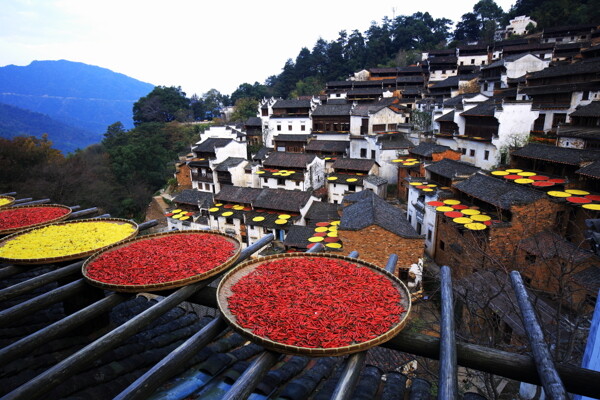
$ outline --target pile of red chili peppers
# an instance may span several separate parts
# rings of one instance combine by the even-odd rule
[[[92,279],[109,284],[128,285],[143,285],[170,282],[187,278],[207,272],[227,261],[235,252],[235,245],[222,236],[208,233],[191,233],[189,234],[176,234],[141,240],[107,252],[94,259],[87,267],[87,276]]]
[[[292,257],[265,262],[232,286],[233,295],[228,299],[229,308],[239,325],[257,335],[279,343],[308,348],[335,348],[368,341],[382,335],[399,322],[405,310],[400,303],[401,295],[388,278],[366,267],[342,260],[323,257]]]
[[[68,209],[61,207],[26,207],[22,208],[8,209],[0,211],[0,230],[5,230],[31,226],[53,220],[61,217],[68,213]]]

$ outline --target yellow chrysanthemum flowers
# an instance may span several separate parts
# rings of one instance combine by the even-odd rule
[[[82,222],[51,225],[20,234],[8,239],[0,248],[0,257],[4,258],[25,260],[63,257],[84,253],[96,250],[128,238],[136,232],[136,227],[131,224],[112,221],[86,221]]]

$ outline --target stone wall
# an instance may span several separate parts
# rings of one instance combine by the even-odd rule
[[[408,270],[413,263],[417,263],[419,258],[423,257],[424,251],[424,238],[403,238],[376,225],[372,225],[359,231],[339,230],[338,234],[344,245],[344,249],[348,252],[355,251],[359,251],[359,258],[384,268],[391,253],[398,255],[397,271],[404,269]]]

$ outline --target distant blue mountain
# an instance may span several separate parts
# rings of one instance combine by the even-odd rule
[[[102,136],[82,129],[70,126],[55,120],[44,114],[38,113],[13,106],[0,103],[0,137],[11,139],[16,136],[35,136],[39,138],[44,134],[48,135],[49,140],[53,142],[53,147],[61,151],[65,154],[72,152],[79,148],[82,149],[101,140]]]
[[[141,97],[145,96],[153,90],[154,85],[140,81],[104,68],[65,60],[56,61],[34,61],[26,67],[10,65],[0,68],[0,102],[47,115],[53,119],[71,126],[90,132],[96,136],[95,142],[99,142],[108,126],[119,121],[127,128],[133,127],[132,112],[133,104]]]

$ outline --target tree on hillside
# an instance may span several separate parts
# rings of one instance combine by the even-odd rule
[[[266,85],[256,82],[252,85],[248,83],[240,84],[237,89],[233,92],[230,98],[231,103],[236,104],[237,101],[242,98],[246,98],[258,100],[271,96],[270,90]]]
[[[446,41],[449,36],[449,26],[452,21],[445,18],[435,19],[428,13],[418,12],[410,16],[398,16],[394,21],[392,28],[392,36],[393,34],[392,46],[398,50],[427,50],[445,45]]]
[[[190,108],[190,104],[185,94],[180,87],[171,87],[157,86],[146,96],[139,99],[133,106],[133,118],[135,126],[149,122],[170,122],[182,118],[187,118]]]
[[[309,77],[296,83],[296,87],[290,94],[290,98],[296,98],[302,96],[315,96],[319,95],[323,93],[325,88],[325,84],[319,78],[315,77]]]
[[[481,0],[473,6],[473,11],[462,15],[461,19],[457,24],[454,34],[454,40],[461,41],[478,41],[489,42],[493,40],[494,32],[500,25],[504,17],[504,11],[492,0]]]
[[[528,15],[538,23],[538,28],[544,28],[569,25],[592,24],[596,24],[600,19],[600,4],[598,0],[517,0],[508,13],[504,22],[507,23],[511,19],[519,15]]]
[[[250,98],[241,98],[236,101],[234,108],[234,112],[231,114],[230,119],[233,122],[245,122],[248,118],[256,116],[258,108],[258,100]]]
[[[192,96],[190,105],[193,117],[193,120],[199,121],[204,120],[211,120],[215,118],[220,118],[224,107],[230,105],[230,101],[229,96],[221,94],[219,91],[213,88],[203,94],[201,98],[196,95]]]

